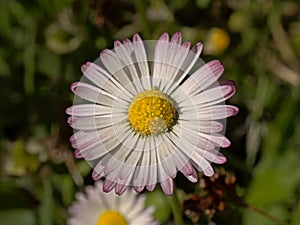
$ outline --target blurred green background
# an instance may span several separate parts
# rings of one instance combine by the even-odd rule
[[[139,32],[144,39],[157,39],[164,30],[170,34],[181,30],[184,40],[189,40],[194,44],[199,41],[205,42],[203,60],[220,59],[226,68],[222,79],[230,79],[236,82],[237,94],[228,102],[240,107],[240,113],[233,118],[228,119],[226,133],[233,144],[222,152],[229,158],[225,168],[235,174],[238,193],[245,201],[262,210],[291,225],[300,225],[300,1],[242,0],[154,0],[150,1],[104,0],[22,0],[0,0],[0,176],[0,225],[64,225],[68,216],[67,207],[73,202],[75,193],[83,189],[84,184],[92,184],[90,167],[82,160],[75,160],[68,139],[72,132],[66,122],[65,108],[71,105],[73,96],[69,90],[70,83],[81,78],[80,65],[87,61],[93,61],[103,48],[112,48],[114,39],[131,38],[134,33]],[[215,221],[218,225],[271,225],[275,223],[254,212],[239,208],[232,207],[221,214]],[[156,216],[164,225],[171,219],[170,209],[159,192],[148,193],[151,202],[161,207]],[[190,218],[185,217],[186,224],[191,224]]]

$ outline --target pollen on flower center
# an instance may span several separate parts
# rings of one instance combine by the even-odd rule
[[[128,111],[128,115],[130,123],[133,129],[143,135],[159,134],[165,132],[170,131],[172,127],[176,124],[178,118],[178,114],[176,109],[169,98],[160,91],[154,86],[153,89],[142,92],[136,95],[130,105]]]
[[[108,210],[101,214],[101,215],[98,220],[98,221],[97,225],[126,225],[128,224],[126,220],[119,212],[111,210]]]

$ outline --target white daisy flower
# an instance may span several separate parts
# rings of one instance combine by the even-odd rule
[[[142,224],[149,225],[157,225],[158,223],[153,219],[152,214],[155,208],[151,207],[145,208],[146,195],[139,195],[132,190],[128,191],[121,196],[117,195],[113,192],[107,193],[102,192],[103,181],[97,181],[94,186],[86,186],[86,194],[81,193],[77,193],[76,200],[69,209],[70,217],[67,222],[68,225],[138,225]]]
[[[231,143],[223,134],[225,130],[225,119],[236,114],[238,110],[236,106],[225,105],[224,101],[231,97],[235,92],[235,84],[231,81],[216,82],[224,71],[222,64],[216,60],[204,64],[199,57],[202,50],[202,44],[198,43],[190,50],[191,43],[187,41],[183,43],[181,33],[177,32],[170,38],[167,33],[162,34],[158,41],[143,41],[138,34],[134,34],[132,42],[128,39],[122,42],[116,40],[114,49],[102,51],[98,60],[93,63],[87,63],[82,66],[83,78],[80,82],[73,83],[71,89],[80,100],[67,109],[66,113],[70,115],[68,122],[74,129],[74,134],[70,139],[72,145],[75,149],[75,157],[84,158],[94,167],[93,176],[95,180],[105,177],[103,189],[108,192],[114,189],[117,194],[122,194],[128,186],[133,186],[136,191],[140,192],[145,188],[151,192],[159,182],[163,191],[170,196],[173,192],[173,179],[179,171],[191,181],[196,182],[198,178],[196,170],[200,171],[210,177],[214,172],[210,162],[221,164],[227,159],[218,151],[220,147],[228,147]]]

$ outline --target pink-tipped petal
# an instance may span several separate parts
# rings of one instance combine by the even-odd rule
[[[154,190],[156,186],[156,184],[148,184],[146,187],[149,192],[150,190],[150,192]]]
[[[187,41],[183,43],[182,46],[183,48],[190,49],[191,43],[190,41]]]
[[[166,32],[165,32],[160,36],[159,41],[169,42],[169,40],[170,38],[168,33]]]
[[[172,195],[173,193],[173,180],[170,178],[169,178],[165,180],[160,183],[160,185],[163,191],[166,195]]]
[[[133,40],[134,42],[139,41],[143,41],[139,34],[135,33],[133,36]]]
[[[116,186],[116,183],[107,179],[105,179],[103,186],[103,191],[105,192],[109,192],[113,190]]]
[[[221,164],[225,163],[227,159],[226,158],[223,154],[216,150],[211,151],[213,150],[208,151],[199,149],[196,151],[198,151],[200,155],[201,155],[209,161],[217,164]]]
[[[144,187],[145,186],[135,186],[133,187],[135,191],[139,193],[143,191]]]
[[[235,86],[235,82],[232,80],[222,80],[224,81],[220,81],[219,84],[222,85],[228,85]]]
[[[79,149],[76,149],[74,152],[75,159],[76,158],[83,158],[83,156]]]
[[[115,40],[117,41],[114,41],[114,46],[115,48],[121,46],[122,44],[119,40]]]
[[[126,191],[128,187],[126,185],[118,183],[115,187],[115,192],[117,195],[121,195]]]
[[[222,119],[236,115],[238,113],[238,109],[236,106],[228,105],[216,105],[212,106],[203,108],[199,108],[197,111],[199,121],[200,120],[217,120]],[[187,113],[183,114],[182,119],[191,118],[191,113],[190,115],[188,111]]]
[[[181,86],[181,87],[187,95],[191,96],[203,91],[213,84],[218,82],[217,81],[223,73],[224,69],[223,65],[218,60],[214,60],[207,63],[194,72]]]
[[[195,183],[198,181],[198,177],[197,173],[193,167],[193,173],[189,176],[187,176],[187,179],[192,182]]]
[[[212,167],[210,166],[203,169],[204,176],[205,175],[211,177],[213,174],[214,176],[214,171]]]
[[[184,167],[180,168],[180,172],[187,177],[193,174],[194,171],[192,166],[188,161]]]
[[[95,181],[101,179],[103,177],[104,177],[105,174],[101,172],[102,173],[100,173],[95,170],[93,170],[92,175],[92,177]]]
[[[182,40],[182,36],[180,32],[176,32],[176,34],[175,32],[171,38],[170,42],[175,42],[173,43],[181,44]]]

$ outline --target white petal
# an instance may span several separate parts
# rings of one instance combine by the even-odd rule
[[[158,222],[153,221],[153,218],[151,218],[152,213],[155,211],[154,208],[155,207],[149,207],[141,213],[140,213],[133,218],[132,217],[131,224],[141,224],[154,225],[158,225]]]
[[[182,169],[183,167],[187,168],[187,164],[189,161],[189,157],[187,157],[184,153],[184,149],[181,149],[179,144],[178,146],[179,141],[180,142],[174,132],[169,132],[171,133],[166,134],[164,138],[164,142],[158,147],[158,158],[159,156],[158,162],[164,170],[165,172],[166,177],[160,177],[160,180],[164,180],[168,177],[175,178],[177,171]]]
[[[232,96],[235,92],[235,87],[231,85],[221,85],[223,86],[218,86],[207,90],[196,95],[192,96],[191,96],[189,101],[184,100],[181,102],[176,102],[178,103],[180,108],[187,107],[191,107],[195,107],[195,105],[201,105],[201,107],[205,107],[214,105],[224,101]],[[191,100],[194,104],[191,106],[190,102]]]
[[[190,144],[192,146],[203,149],[210,150],[214,149],[216,145],[215,143],[203,135],[204,134],[200,132],[195,130],[191,130],[187,127],[182,127],[182,130],[180,130],[179,126],[175,126],[173,129],[173,131],[176,135],[174,138],[176,145],[177,146],[181,149],[185,149],[184,148],[186,142]]]
[[[199,61],[199,57],[201,53],[203,48],[203,44],[199,42],[193,47],[185,59],[185,60],[183,63],[182,69],[183,73],[180,77],[168,92],[168,94],[170,94],[176,89],[180,86],[181,82],[185,79],[186,76],[191,70],[194,66],[197,61]]]
[[[167,33],[163,33],[160,37],[155,46],[154,56],[153,63],[153,74],[152,72],[153,78],[159,78],[153,80],[153,85],[156,86],[160,86],[160,81],[164,74],[162,73],[163,71],[163,64],[165,61],[167,51],[169,40],[169,34]]]
[[[190,120],[188,121],[184,120],[180,120],[180,124],[185,127],[191,130],[198,131],[196,132],[211,133],[215,133],[219,132],[223,130],[224,126],[221,122],[215,121],[209,121],[205,120],[199,121]]]
[[[127,71],[127,74],[130,74],[131,78],[132,78],[131,81],[134,81],[137,93],[144,91],[142,85],[140,81],[140,77],[138,73],[135,65],[137,62],[133,59],[132,58],[133,51],[132,44],[131,42],[128,42],[123,45],[121,42],[117,41],[115,43],[115,47],[114,49],[116,53],[116,55],[120,61],[120,62],[123,66],[124,71],[128,70]]]
[[[223,65],[217,60],[213,60],[204,65],[197,70],[181,85],[181,89],[188,95],[191,96],[203,91],[208,87],[217,81],[222,74],[224,70],[224,69]]]
[[[160,183],[160,185],[163,191],[166,195],[172,195],[173,193],[173,180],[170,178],[169,178],[165,180]]]
[[[179,80],[183,80],[186,75],[194,64],[199,56],[201,51],[197,51],[196,58],[194,53],[189,50],[190,46],[190,42],[185,42],[182,46],[181,44],[182,38],[181,33],[177,32],[172,37],[170,41],[167,33],[164,33],[157,42],[155,47],[153,67],[153,81],[154,85],[160,87],[160,91],[161,90],[168,94],[174,89],[173,84]]]
[[[164,138],[164,140],[160,145],[157,150],[158,160],[158,162],[164,170],[167,177],[170,177],[175,178],[177,172],[176,167],[174,163],[174,155],[176,155],[176,149],[169,143],[168,142],[166,138]],[[165,177],[161,177],[160,179],[165,180]]]
[[[126,216],[130,221],[137,217],[142,211],[144,207],[146,199],[145,196],[140,196],[142,197],[137,198],[135,202],[135,207],[131,208],[132,209],[126,212]]]
[[[198,181],[198,177],[197,173],[190,163],[187,163],[187,167],[189,168],[191,168],[186,171],[186,169],[188,168],[184,167],[179,171],[182,172],[182,174],[186,176],[187,179],[194,183],[196,183]]]
[[[120,205],[119,210],[123,215],[127,215],[127,214],[132,208],[136,206],[136,200],[137,194],[131,189],[127,191],[126,191],[120,199]]]
[[[115,187],[116,186],[116,182],[113,181],[107,178],[106,178],[104,182],[103,189],[104,192],[108,192],[112,191]],[[109,208],[112,208],[112,210],[115,206],[114,202],[109,201],[108,204],[109,202]]]
[[[84,134],[75,139],[76,147],[77,148],[75,152],[76,157],[82,157],[89,161],[89,160],[93,160],[101,157],[109,152],[114,149],[114,147],[108,148],[108,143],[112,142],[116,145],[118,144],[118,140],[115,139],[110,136],[105,132],[103,132],[103,134],[95,132],[84,132],[80,131],[75,134],[82,132]]]
[[[109,93],[89,84],[88,84],[81,82],[76,82],[71,85],[71,89],[75,95],[79,96],[81,98],[91,102],[97,103],[103,105],[110,106],[117,105],[122,108],[128,105],[128,101],[121,98],[118,98],[114,96]]]
[[[214,171],[212,167],[208,161],[196,151],[195,150],[193,155],[191,155],[191,159],[192,163],[197,170],[199,171],[203,171],[203,173],[207,176],[212,176],[214,173]]]
[[[138,151],[132,150],[128,156],[125,162],[124,162],[120,171],[120,175],[119,175],[121,180],[124,180],[129,181],[129,178],[131,178],[135,172],[135,170],[138,170],[139,168],[139,166],[137,165],[143,155],[143,153]]]
[[[134,175],[133,184],[135,188],[136,191],[140,192],[147,185],[154,185],[158,182],[157,177],[157,151],[155,146],[157,145],[157,137],[153,136],[151,136],[146,138],[144,148],[146,149],[143,152],[142,156]]]
[[[134,95],[127,90],[122,83],[115,79],[115,77],[110,74],[105,70],[101,67],[94,63],[89,62],[83,65],[82,65],[81,69],[84,75],[91,81],[100,88],[106,92],[118,97],[126,99],[132,99]]]
[[[203,171],[205,175],[210,176],[213,174],[213,170],[211,166],[204,156],[201,155],[199,150],[201,150],[201,148],[200,148],[194,144],[196,142],[193,140],[191,141],[181,136],[180,138],[180,142],[177,141],[179,140],[175,140],[176,142],[175,141],[176,144],[187,157],[189,157],[192,163],[196,168],[197,170],[202,171]],[[192,178],[195,177],[194,175]]]
[[[174,88],[174,84],[178,82],[176,81],[184,79],[181,77],[185,77],[187,73],[187,69],[191,66],[190,65],[187,61],[188,54],[194,54],[190,52],[190,42],[185,42],[182,46],[177,44],[172,44],[169,54],[175,56],[170,61],[166,68],[167,69],[166,74],[168,75],[167,80],[169,80],[169,82],[165,88],[164,89],[165,93],[170,94]],[[175,46],[175,47],[172,46],[176,45]],[[175,52],[170,52],[173,51]]]
[[[222,164],[226,162],[226,157],[218,151],[216,150],[212,150],[208,151],[199,149],[197,150],[200,154],[201,155],[209,161],[212,162],[219,164]]]
[[[102,129],[107,127],[112,126],[117,123],[121,123],[122,122],[127,121],[127,117],[121,114],[117,116],[107,115],[103,115],[86,117],[82,117],[70,116],[68,120],[69,125],[75,129],[80,130],[93,130]]]
[[[66,109],[66,112],[67,114],[79,117],[95,116],[99,115],[103,115],[112,114],[113,112],[113,111],[112,107],[105,106],[101,105],[93,104],[81,104],[77,105],[74,105]],[[116,109],[117,110],[119,110],[115,112],[121,113],[120,112],[126,113],[126,111],[120,109]]]
[[[237,114],[238,112],[238,108],[234,106],[228,105],[214,105],[216,106],[212,106],[203,108],[196,108],[196,110],[194,111],[187,110],[188,111],[183,111],[186,109],[182,109],[182,113],[182,115],[180,115],[180,119],[185,120],[189,120],[189,119],[197,117],[198,120],[209,120],[209,121],[213,120],[217,120],[226,118]]]
[[[139,71],[140,75],[143,79],[142,82],[143,80],[142,84],[145,90],[151,90],[152,87],[150,79],[150,74],[149,69],[148,60],[144,44],[141,38],[138,34],[135,34],[133,37],[133,48],[135,55],[137,63],[137,67]]]
[[[151,182],[149,178],[150,178],[150,172],[152,168],[151,161],[150,162],[151,158],[150,159],[151,153],[152,152],[146,151],[144,152],[143,152],[138,165],[135,171],[133,181],[134,189],[139,192],[143,190],[146,185]],[[158,181],[155,181],[155,185],[157,182]]]
[[[118,82],[124,87],[132,94],[134,95],[140,92],[138,86],[134,86],[130,85],[134,81],[136,80],[133,73],[132,75],[130,71],[129,71],[126,63],[123,63],[119,60],[121,60],[118,55],[114,52],[106,49],[107,50],[102,51],[100,55],[100,58],[107,69]],[[120,57],[124,57],[125,53],[120,56]]]

